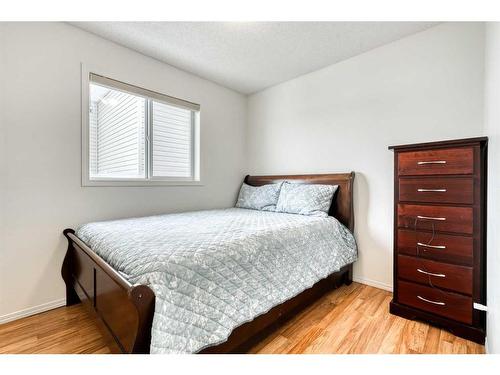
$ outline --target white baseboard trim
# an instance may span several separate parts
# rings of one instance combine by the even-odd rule
[[[353,277],[353,281],[356,282],[367,285],[377,288],[392,292],[393,292],[393,288],[392,284],[388,284],[373,280],[361,277]]]
[[[60,299],[49,302],[36,306],[14,312],[0,316],[0,324],[6,323],[12,321],[40,313],[60,307],[65,306],[66,302],[65,298]]]

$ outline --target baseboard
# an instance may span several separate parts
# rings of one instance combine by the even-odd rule
[[[36,306],[21,310],[15,312],[0,316],[0,324],[6,323],[12,321],[40,313],[60,307],[65,306],[66,302],[65,298],[49,302]]]
[[[361,277],[355,277],[357,276],[353,277],[353,281],[356,282],[367,285],[377,288],[392,292],[393,288],[392,284],[388,284],[373,280]]]

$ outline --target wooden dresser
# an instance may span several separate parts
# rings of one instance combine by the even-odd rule
[[[446,329],[458,336],[484,344],[486,317],[480,305],[486,305],[486,185],[487,137],[388,147],[394,151],[394,294],[390,307],[391,313],[410,319],[419,319]]]

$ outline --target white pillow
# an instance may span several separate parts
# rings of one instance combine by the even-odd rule
[[[278,212],[292,213],[296,214],[320,216],[327,217],[335,193],[338,188],[338,185],[304,184],[292,183],[286,181],[281,188],[276,210]]]
[[[237,202],[235,207],[269,211],[275,211],[282,183],[274,184],[269,184],[261,186],[253,186],[243,183],[240,190]]]

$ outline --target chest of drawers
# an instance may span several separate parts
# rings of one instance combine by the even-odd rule
[[[394,296],[390,306],[391,313],[410,319],[418,319],[446,329],[459,336],[480,343],[484,343],[486,318],[479,305],[486,305],[486,183],[487,137],[397,146],[389,147],[394,153]]]

